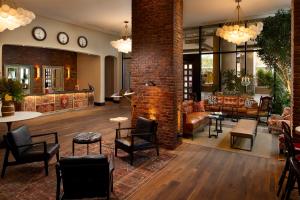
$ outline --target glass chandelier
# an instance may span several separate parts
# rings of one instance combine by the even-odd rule
[[[240,18],[240,2],[243,0],[235,0],[238,5],[237,4],[238,17],[238,21],[233,23],[227,24],[225,24],[222,28],[218,28],[216,34],[218,36],[226,40],[235,44],[239,45],[250,40],[255,40],[259,34],[260,34],[263,29],[263,23],[259,22],[255,25],[251,25],[248,27],[241,25]]]
[[[128,53],[131,52],[132,46],[132,41],[129,36],[128,27],[128,21],[124,21],[125,25],[125,29],[124,34],[121,39],[115,41],[111,41],[111,45],[115,48],[120,52],[124,53]]]
[[[11,0],[0,0],[0,32],[2,32],[7,29],[9,30],[13,30],[21,26],[24,26],[30,23],[34,18],[35,20],[35,14],[32,12],[16,6],[16,4]]]

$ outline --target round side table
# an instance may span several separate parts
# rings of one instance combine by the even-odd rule
[[[90,132],[83,132],[78,134],[73,138],[72,147],[72,152],[74,157],[75,144],[86,144],[87,146],[87,156],[89,153],[89,144],[90,144],[94,143],[99,142],[100,154],[102,154],[102,143],[101,145],[102,135],[100,133]]]
[[[114,118],[110,118],[110,121],[114,122],[118,122],[118,128],[119,130],[121,126],[121,122],[127,121],[129,119],[126,117],[118,117]]]

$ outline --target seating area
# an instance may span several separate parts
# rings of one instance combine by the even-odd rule
[[[228,0],[224,1],[216,0],[205,1],[193,0],[111,0],[107,1],[5,0],[0,3],[0,200],[46,200],[81,199],[146,200],[251,199],[300,199],[300,193],[300,58],[300,2],[295,0]]]

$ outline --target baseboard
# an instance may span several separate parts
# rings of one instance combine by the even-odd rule
[[[94,105],[97,106],[105,106],[105,102],[94,102]]]

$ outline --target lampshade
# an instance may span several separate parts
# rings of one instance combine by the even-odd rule
[[[0,0],[0,32],[2,32],[7,29],[9,30],[13,30],[21,26],[24,26],[30,23],[34,18],[35,20],[35,14],[32,12],[16,6],[16,4],[11,0]]]
[[[128,21],[124,21],[125,25],[124,34],[121,39],[115,41],[111,41],[111,45],[115,48],[120,52],[124,53],[128,53],[131,52],[132,48],[132,42],[129,36],[128,27]]]

